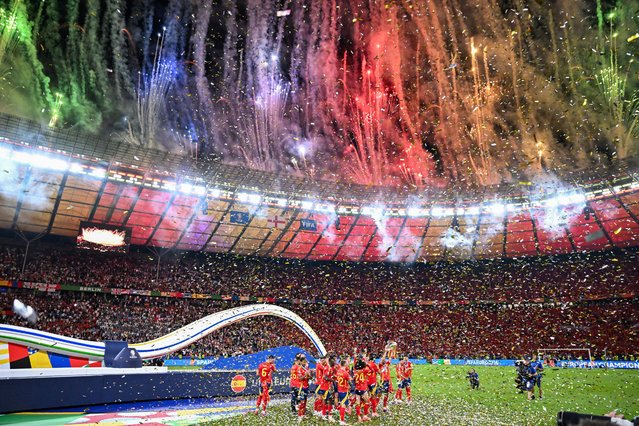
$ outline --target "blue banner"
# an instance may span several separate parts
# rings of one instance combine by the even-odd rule
[[[231,223],[244,224],[248,224],[249,222],[249,215],[247,212],[235,211],[231,211],[230,214],[230,221]]]
[[[256,370],[260,363],[264,362],[270,354],[275,357],[276,367],[280,370],[291,369],[295,359],[295,355],[302,352],[307,358],[312,368],[315,364],[315,358],[308,352],[300,348],[293,346],[284,346],[281,347],[269,349],[255,353],[240,356],[221,358],[209,362],[204,368],[206,370],[210,369],[225,370]]]
[[[316,231],[317,229],[317,224],[315,220],[309,219],[300,219],[300,225],[299,230],[306,231]]]
[[[556,367],[563,368],[599,368],[622,369],[639,369],[639,361],[630,361],[626,360],[612,361],[604,361],[596,360],[591,362],[587,360],[556,360]],[[431,364],[440,365],[454,365],[477,366],[491,366],[514,367],[516,360],[512,359],[500,360],[488,359],[433,359]]]
[[[274,348],[252,354],[243,355],[239,356],[218,358],[214,357],[207,357],[198,359],[184,358],[171,358],[164,360],[164,366],[202,366],[204,370],[214,369],[217,370],[256,370],[258,366],[261,362],[265,361],[268,355],[275,356],[277,368],[281,370],[290,369],[293,364],[296,353],[304,353],[313,368],[315,364],[315,358],[308,352],[300,348],[292,346],[286,346],[284,347]]]

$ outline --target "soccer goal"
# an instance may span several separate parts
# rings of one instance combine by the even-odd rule
[[[580,354],[584,354],[578,357],[588,361],[587,368],[594,368],[594,361],[592,357],[591,350],[588,348],[542,348],[537,351],[538,359],[545,359],[547,355],[551,355],[554,353],[563,353],[567,352],[573,355]]]

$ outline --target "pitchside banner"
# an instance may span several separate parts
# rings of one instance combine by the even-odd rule
[[[563,361],[557,360],[556,365],[560,368],[599,368],[622,369],[639,369],[639,361],[620,360],[616,361],[604,361],[596,360],[591,362],[586,360],[571,360]],[[456,365],[479,366],[491,366],[514,367],[516,360],[512,359],[502,360],[480,359],[433,359],[431,364],[440,365]]]

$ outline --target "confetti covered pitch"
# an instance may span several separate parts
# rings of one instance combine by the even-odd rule
[[[545,370],[543,400],[527,401],[524,395],[517,394],[514,385],[514,369],[498,367],[477,367],[481,383],[480,390],[470,391],[465,378],[466,368],[454,366],[415,366],[414,387],[415,399],[411,405],[391,405],[392,413],[368,424],[377,425],[554,425],[557,412],[563,410],[602,414],[617,408],[629,418],[639,414],[639,375],[635,370]],[[123,404],[97,408],[87,413],[72,410],[42,413],[22,413],[0,416],[0,425],[18,424],[43,426],[68,424],[79,425],[97,424],[122,425],[138,424],[157,425],[290,425],[293,420],[282,400],[277,399],[265,419],[246,412],[254,406],[254,400],[235,400],[231,401],[201,400],[186,402],[163,402],[136,404]],[[326,423],[310,417],[303,425],[320,425]]]
[[[374,425],[554,425],[557,412],[561,410],[603,414],[617,408],[629,418],[639,414],[639,373],[631,370],[560,370],[546,369],[543,386],[544,400],[527,401],[524,395],[517,394],[514,385],[515,369],[500,367],[477,367],[481,383],[480,390],[470,391],[467,382],[464,378],[467,368],[454,366],[415,366],[413,391],[416,396],[411,406],[391,404],[392,414],[368,423]],[[294,419],[289,413],[286,405],[280,405],[271,409],[268,418],[259,418],[253,415],[236,416],[211,423],[217,425],[289,425]],[[321,425],[327,423],[314,418],[304,422],[305,425]],[[354,423],[351,418],[348,423]]]

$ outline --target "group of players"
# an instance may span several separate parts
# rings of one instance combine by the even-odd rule
[[[314,371],[310,368],[307,358],[302,354],[298,354],[291,370],[290,384],[291,390],[291,411],[300,421],[305,417],[312,379],[314,375],[315,397],[313,414],[330,422],[334,422],[333,411],[339,412],[339,425],[346,425],[346,414],[351,415],[353,406],[359,422],[363,422],[379,416],[378,407],[381,401],[383,412],[388,413],[389,395],[394,395],[395,403],[403,403],[403,391],[406,390],[406,403],[411,403],[411,389],[413,369],[412,363],[405,357],[396,364],[397,389],[394,393],[391,377],[391,364],[389,359],[385,356],[377,363],[365,353],[351,357],[347,355],[340,356],[328,355],[318,360]],[[270,398],[269,394],[272,382],[272,373],[275,369],[275,359],[270,357],[260,365],[257,372],[261,385],[255,413],[265,415]]]

